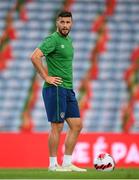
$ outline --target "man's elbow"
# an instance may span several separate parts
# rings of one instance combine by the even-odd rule
[[[36,65],[37,63],[37,59],[35,55],[31,55],[30,58],[31,61],[33,65]]]
[[[33,63],[35,61],[35,57],[32,53],[32,55],[30,55],[30,59]]]

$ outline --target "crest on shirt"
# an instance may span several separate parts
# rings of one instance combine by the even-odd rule
[[[61,44],[61,48],[65,48],[64,44]]]

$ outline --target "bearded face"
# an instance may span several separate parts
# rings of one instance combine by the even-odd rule
[[[60,17],[57,19],[57,23],[56,24],[58,32],[60,32],[61,35],[66,36],[68,35],[71,29],[72,25],[72,18],[70,17]]]

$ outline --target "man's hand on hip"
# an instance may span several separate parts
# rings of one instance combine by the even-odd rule
[[[59,77],[47,76],[46,81],[47,83],[52,84],[56,86],[61,84],[63,82],[61,78]]]

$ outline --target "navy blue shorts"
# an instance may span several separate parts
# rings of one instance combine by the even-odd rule
[[[79,118],[80,116],[78,104],[76,99],[74,91],[72,89],[68,89],[61,87],[52,86],[48,87],[44,87],[43,90],[43,98],[47,115],[49,123],[50,122],[55,122],[59,123],[64,122],[65,119],[70,118]]]

